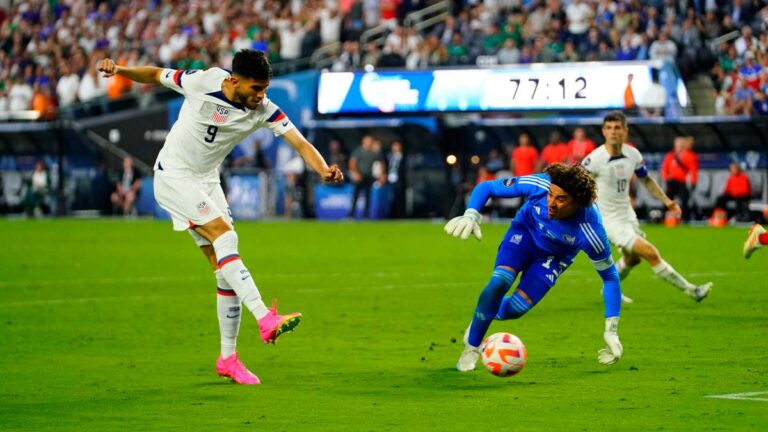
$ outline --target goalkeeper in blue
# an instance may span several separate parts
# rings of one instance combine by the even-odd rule
[[[472,320],[464,335],[465,347],[457,363],[457,370],[464,372],[474,370],[480,355],[480,346],[492,320],[519,319],[542,299],[571,264],[579,251],[585,251],[602,280],[605,309],[605,327],[603,335],[606,346],[598,352],[598,362],[607,365],[614,364],[622,357],[623,349],[617,333],[621,301],[621,290],[619,276],[611,256],[611,248],[604,229],[601,216],[594,202],[596,198],[596,183],[581,165],[568,165],[559,163],[548,166],[544,173],[482,182],[474,189],[464,215],[453,218],[445,225],[445,232],[466,241],[472,234],[481,241],[480,211],[489,198],[525,197],[526,201],[513,220],[499,247],[492,276],[480,295]],[[519,274],[521,279],[512,295],[505,296]]]

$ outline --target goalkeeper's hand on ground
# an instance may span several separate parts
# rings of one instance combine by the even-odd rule
[[[598,351],[598,360],[601,364],[608,365],[616,363],[621,357],[623,353],[623,348],[617,333],[618,322],[619,318],[617,317],[606,318],[604,337],[604,339],[607,345],[606,347]]]
[[[445,232],[455,237],[459,237],[463,240],[467,240],[472,233],[478,240],[482,240],[482,236],[479,224],[482,218],[478,211],[471,209],[467,209],[464,214],[464,215],[453,218],[444,227]]]

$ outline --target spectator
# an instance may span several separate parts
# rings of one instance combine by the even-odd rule
[[[755,54],[751,51],[747,51],[744,56],[744,64],[739,68],[738,73],[739,78],[744,78],[746,86],[755,91],[760,91],[760,81],[762,69],[761,65],[755,62]]]
[[[379,0],[380,24],[392,30],[397,26],[397,12],[398,8],[402,2],[402,0]]]
[[[485,165],[488,170],[494,174],[498,171],[504,169],[505,164],[498,150],[494,148],[489,151],[488,157],[487,161]]]
[[[568,155],[568,147],[562,140],[560,133],[556,131],[552,131],[550,134],[548,143],[543,147],[541,154],[541,158],[538,163],[536,171],[540,172],[547,166],[555,163],[564,162]]]
[[[510,167],[511,170],[516,177],[533,174],[538,163],[538,151],[531,143],[529,134],[523,133],[518,137],[518,146],[512,151]]]
[[[568,154],[566,162],[571,164],[575,163],[579,163],[596,148],[595,143],[587,136],[585,130],[581,127],[579,127],[574,130],[572,139],[567,144],[567,152]]]
[[[306,31],[302,25],[298,17],[293,17],[290,21],[288,25],[279,32],[280,40],[280,57],[284,60],[295,60],[299,58],[301,53],[301,43]]]
[[[405,60],[392,45],[386,45],[383,51],[383,55],[379,58],[377,66],[386,68],[387,67],[394,68],[405,67]]]
[[[682,218],[686,220],[690,219],[692,215],[688,205],[690,196],[690,190],[696,186],[699,165],[698,158],[691,148],[692,146],[692,138],[680,136],[674,139],[674,149],[668,153],[663,160],[661,171],[662,180],[666,183],[666,194],[672,199],[676,199],[680,205],[683,213]]]
[[[732,162],[730,165],[730,175],[728,178],[722,194],[716,199],[715,211],[725,211],[729,218],[735,216],[737,220],[749,221],[748,207],[751,194],[751,186],[749,178],[742,170],[738,162]],[[735,202],[735,211],[729,211],[727,204],[730,202]]]
[[[14,79],[14,83],[11,87],[8,94],[9,104],[9,111],[19,111],[30,110],[32,106],[32,101],[34,94],[32,87],[28,84],[19,76]]]
[[[506,39],[503,45],[496,55],[499,63],[503,65],[508,64],[516,64],[519,62],[521,54],[519,49],[515,46],[515,42],[511,39]]]
[[[652,60],[662,60],[672,62],[674,62],[677,54],[677,47],[673,41],[671,40],[667,31],[662,31],[659,37],[659,39],[651,43],[649,50],[649,58]]]
[[[478,168],[477,177],[475,183],[477,185],[483,182],[488,181],[495,180],[496,178],[495,174],[489,170],[486,166],[481,166]]]
[[[373,169],[375,163],[380,160],[380,156],[374,151],[374,138],[369,135],[365,135],[362,139],[361,145],[352,152],[349,165],[350,177],[354,185],[350,217],[354,217],[356,212],[357,202],[361,193],[364,194],[365,205],[364,208],[363,218],[367,218],[369,214],[370,204],[370,192],[375,180]]]
[[[120,174],[120,178],[116,184],[116,188],[111,197],[112,204],[124,215],[128,216],[136,214],[134,205],[139,193],[141,182],[141,177],[138,172],[134,169],[133,165],[132,158],[127,156],[123,160],[123,168]]]
[[[285,172],[284,212],[284,217],[287,219],[303,217],[304,190],[302,178],[302,174],[294,170],[290,170]]]
[[[320,10],[319,15],[321,40],[323,45],[339,42],[341,37],[342,16],[335,5],[332,4]]]
[[[69,65],[65,60],[60,67],[60,76],[56,88],[56,93],[58,97],[58,102],[60,107],[65,107],[74,103],[77,98],[80,79],[77,74],[70,69]]]
[[[92,63],[86,70],[79,84],[77,95],[78,99],[82,102],[87,102],[106,95],[106,80],[96,69],[96,64]]]
[[[576,45],[579,45],[584,38],[590,26],[590,22],[594,13],[591,6],[581,0],[573,0],[566,9],[566,13],[568,22],[568,32],[570,37]]]
[[[38,113],[40,120],[52,120],[56,115],[57,111],[56,98],[52,93],[49,85],[45,84],[46,85],[35,84],[35,89],[32,104],[32,109]]]
[[[390,148],[390,152],[387,158],[387,182],[391,185],[393,190],[392,217],[397,218],[401,218],[405,216],[405,201],[406,167],[403,150],[403,144],[399,141],[393,141]]]
[[[645,117],[658,117],[663,115],[667,97],[667,91],[658,81],[658,70],[652,68],[651,72],[652,76],[652,85],[642,94],[641,94],[637,103],[641,114]]]
[[[25,211],[28,216],[40,217],[44,214],[48,213],[49,209],[48,203],[49,199],[49,194],[51,190],[51,179],[43,161],[37,161],[26,192],[24,200]]]

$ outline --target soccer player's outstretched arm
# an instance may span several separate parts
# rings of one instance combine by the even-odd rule
[[[340,183],[343,179],[343,175],[339,167],[334,164],[329,167],[323,157],[313,145],[294,127],[282,136],[302,157],[306,163],[314,169],[321,177],[325,182],[334,183]]]
[[[678,213],[682,212],[678,203],[668,197],[657,182],[650,176],[647,175],[642,177],[638,176],[639,179],[652,196],[661,202],[669,210]]]
[[[110,77],[114,75],[120,75],[137,82],[160,85],[160,75],[163,69],[158,67],[148,66],[142,66],[130,67],[117,65],[112,59],[107,58],[100,61],[97,65],[97,70],[104,73],[104,77]]]
[[[513,177],[482,182],[475,187],[472,193],[465,213],[450,220],[444,228],[445,232],[452,236],[467,240],[471,234],[478,240],[482,240],[482,234],[479,226],[482,219],[480,212],[489,198],[512,198],[522,196],[529,196],[537,192],[548,191],[549,185],[548,177],[540,175],[530,175],[521,177]]]
[[[616,363],[621,357],[623,353],[623,348],[617,333],[621,302],[621,292],[620,279],[611,255],[611,248],[604,229],[598,218],[598,222],[586,223],[581,225],[587,241],[583,249],[591,259],[595,268],[603,282],[603,292],[605,308],[605,326],[603,338],[607,346],[598,352],[598,361],[602,364],[608,365]]]

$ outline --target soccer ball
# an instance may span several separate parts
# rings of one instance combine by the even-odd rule
[[[482,345],[481,350],[482,361],[485,367],[493,374],[500,377],[506,377],[518,374],[524,368],[527,358],[527,354],[526,349],[522,341],[516,336],[509,333],[501,332],[493,334],[487,338]]]

